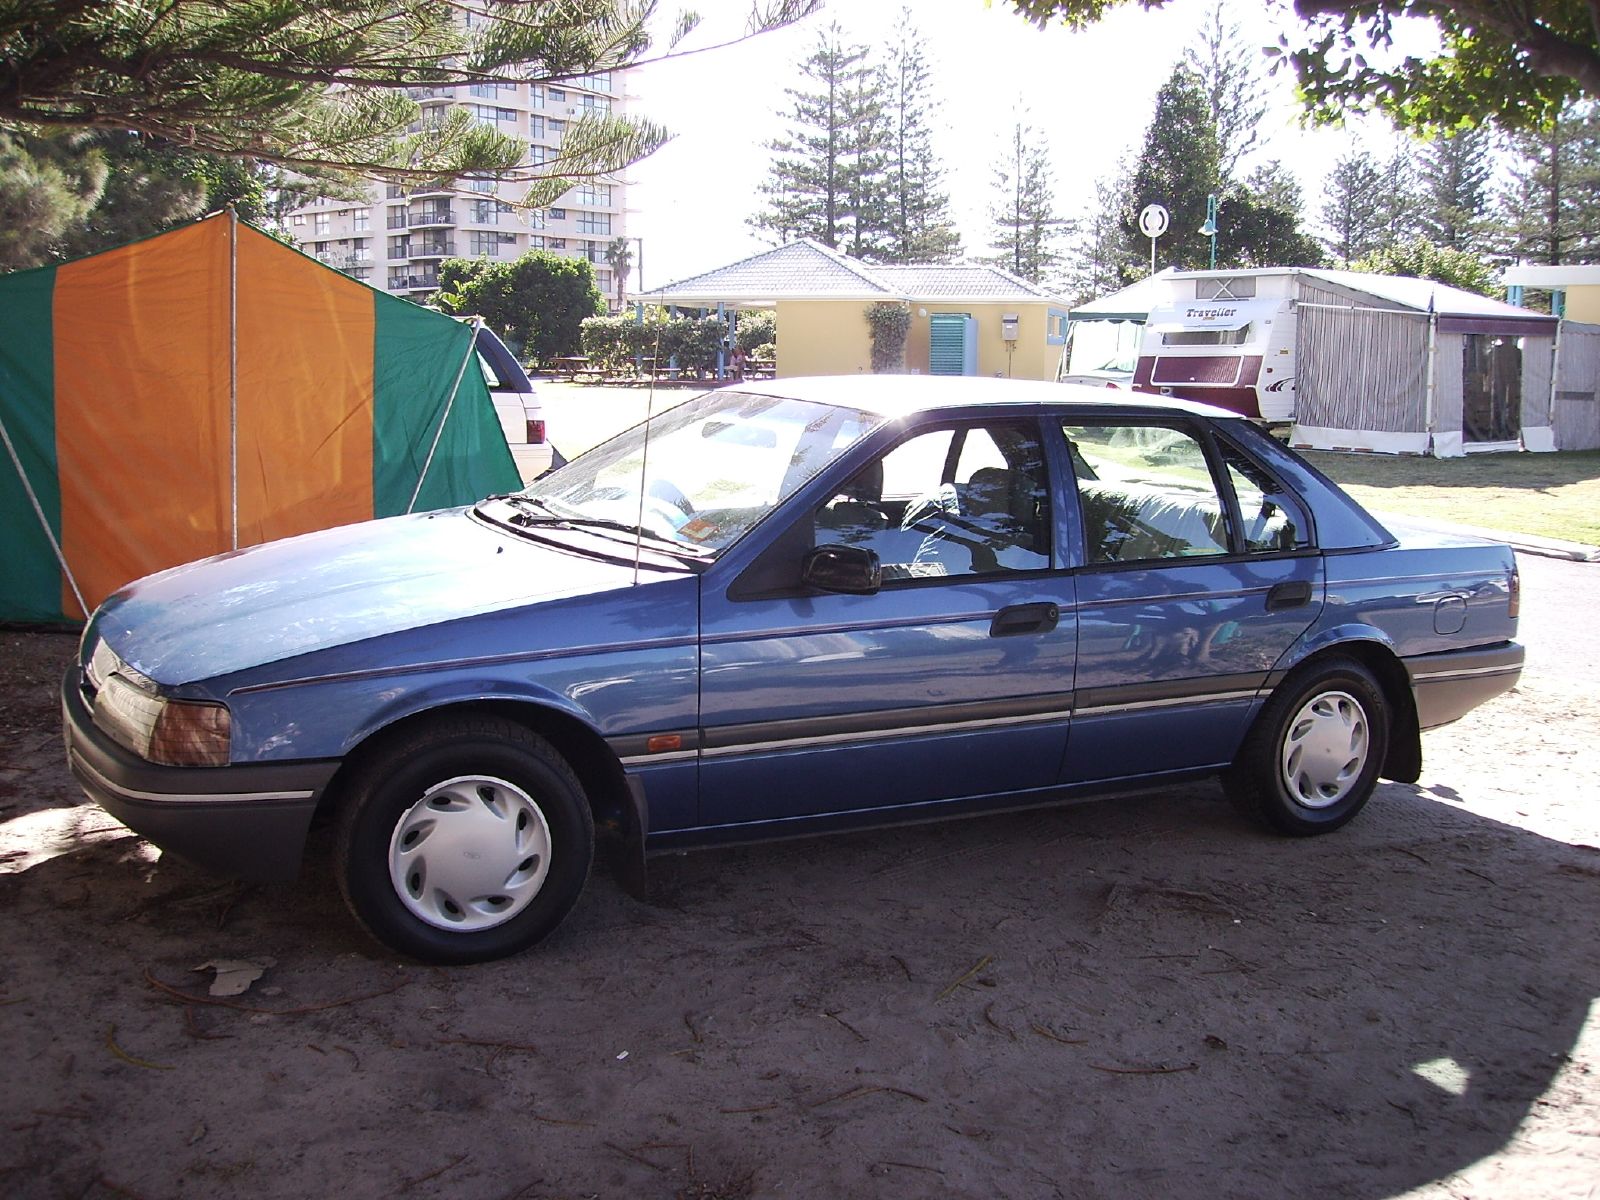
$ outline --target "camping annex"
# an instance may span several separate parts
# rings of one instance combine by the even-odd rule
[[[374,290],[241,223],[231,210],[102,254],[0,278],[0,622],[78,621],[127,581],[188,561],[270,540],[360,520],[459,505],[520,484],[475,357],[473,329],[462,322]]]

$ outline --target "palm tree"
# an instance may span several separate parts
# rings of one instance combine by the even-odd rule
[[[615,280],[617,302],[620,309],[622,304],[626,281],[630,272],[633,260],[633,255],[627,237],[617,236],[605,248],[604,259],[613,272]]]

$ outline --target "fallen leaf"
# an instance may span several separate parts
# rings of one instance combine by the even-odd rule
[[[195,972],[215,971],[215,977],[207,992],[213,996],[228,997],[241,995],[270,968],[277,964],[274,958],[264,956],[256,960],[243,960],[221,959],[208,961],[193,968]]]

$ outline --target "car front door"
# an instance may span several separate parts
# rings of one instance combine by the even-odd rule
[[[1051,483],[1040,427],[1033,417],[928,423],[899,434],[808,492],[802,512],[730,584],[708,577],[702,600],[701,751],[701,824],[708,827],[769,821],[777,834],[788,820],[1029,792],[1054,786],[1065,746],[1076,640],[1072,577],[1055,555]],[[874,594],[835,594],[800,585],[800,565],[808,549],[827,544],[870,548],[882,562],[883,584]]]
[[[1247,454],[1195,421],[1075,418],[1065,422],[1084,540],[1084,564],[1078,572],[1079,646],[1073,733],[1061,780],[1071,784],[1216,767],[1231,761],[1275,664],[1313,621],[1323,604],[1324,578],[1303,505]]]

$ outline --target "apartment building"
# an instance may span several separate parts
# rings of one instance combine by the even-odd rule
[[[445,258],[487,258],[509,261],[532,249],[544,249],[593,262],[599,290],[614,301],[617,284],[605,260],[606,247],[624,233],[624,184],[618,179],[583,181],[551,207],[533,210],[519,209],[508,201],[522,196],[522,184],[466,180],[451,188],[374,184],[369,204],[322,198],[289,214],[289,232],[302,252],[371,285],[420,300],[438,288],[438,266]],[[589,111],[621,111],[623,71],[585,75],[562,83],[493,83],[412,89],[410,94],[422,107],[421,122],[436,121],[450,108],[465,108],[479,121],[527,142],[530,162],[540,164],[556,158],[567,126]]]

